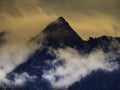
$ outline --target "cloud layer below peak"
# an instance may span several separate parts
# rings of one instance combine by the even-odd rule
[[[86,76],[90,74],[94,71],[101,70],[109,72],[111,72],[118,68],[120,66],[117,64],[118,63],[113,61],[117,59],[116,58],[112,53],[105,53],[101,50],[97,50],[92,52],[88,55],[82,55],[78,53],[78,51],[72,48],[67,47],[66,49],[58,49],[56,52],[55,50],[57,58],[51,63],[49,64],[54,64],[52,65],[56,68],[53,68],[47,71],[45,71],[42,77],[46,79],[51,82],[51,83],[54,88],[67,88],[74,83],[81,80],[81,79],[86,77]],[[60,62],[60,61],[64,62],[62,63],[64,64],[56,64]],[[112,61],[114,62],[111,62]]]

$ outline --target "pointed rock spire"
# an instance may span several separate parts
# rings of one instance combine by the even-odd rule
[[[79,45],[77,44],[83,41],[81,37],[79,37],[79,35],[73,30],[69,24],[63,17],[59,17],[57,20],[49,24],[43,31],[44,35],[46,35],[47,44],[48,42],[50,46],[51,44],[53,46],[54,45],[58,45],[58,47],[61,43],[62,44],[69,46],[73,46],[72,45],[74,46],[74,44]]]
[[[67,22],[66,21],[62,16],[58,18],[57,21],[63,22]]]
[[[55,21],[54,21],[47,26],[45,30],[42,31],[47,33],[48,32],[52,32],[60,30],[63,31],[63,27],[65,31],[68,30],[74,31],[73,30],[67,21],[61,16],[62,17],[57,17],[59,18]]]
[[[56,47],[59,47],[61,45],[73,47],[80,47],[80,43],[83,42],[82,38],[80,37],[79,36],[71,27],[67,21],[62,17],[59,17],[57,20],[49,24],[39,35],[36,35],[38,36],[34,38],[38,43],[40,39],[38,38],[41,37],[41,33],[44,35],[44,42],[43,40],[44,45]]]

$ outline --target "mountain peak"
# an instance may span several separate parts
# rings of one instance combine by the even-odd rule
[[[84,41],[81,39],[83,38],[79,37],[79,36],[71,27],[67,21],[62,17],[60,17],[55,21],[54,21],[47,26],[42,32],[42,33],[45,37],[44,38],[44,42],[43,40],[44,45],[52,46],[54,47],[58,47],[62,45],[74,47],[75,45],[75,47],[79,47],[80,46],[79,44]],[[34,40],[36,40],[38,43],[40,39],[39,38],[41,35],[41,33],[35,37]]]
[[[73,30],[67,21],[61,16],[62,17],[58,17],[58,19],[49,24],[45,29],[45,30],[42,31],[47,33],[48,32],[62,31],[66,30],[64,31],[69,30],[73,31]]]
[[[83,41],[81,37],[79,37],[79,35],[74,31],[66,20],[62,17],[57,17],[59,18],[55,21],[54,21],[47,26],[42,32],[45,33],[43,34],[47,36],[46,37],[47,43],[51,44],[52,46],[58,44],[56,45],[60,44],[58,45],[63,44],[64,44],[68,46],[72,46],[74,42],[74,45],[76,42],[78,46],[78,42],[79,43]]]
[[[63,22],[67,22],[66,21],[62,16],[58,18],[57,21]]]

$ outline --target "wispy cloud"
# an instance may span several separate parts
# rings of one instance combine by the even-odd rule
[[[27,43],[26,40],[20,41],[19,43],[15,43],[16,39],[9,38],[5,36],[4,38],[6,41],[6,43],[0,47],[0,87],[3,84],[12,85],[10,84],[14,82],[14,84],[20,83],[24,82],[25,82],[26,79],[26,78],[28,78],[29,74],[24,73],[19,75],[16,73],[15,74],[15,78],[14,76],[15,81],[11,81],[7,78],[7,74],[11,72],[13,71],[11,70],[14,70],[17,66],[26,61],[31,54],[34,53],[35,50],[39,47],[41,46],[39,45],[37,45],[35,41],[33,42],[31,42]],[[20,82],[19,78],[22,79],[25,79],[25,80],[20,80],[22,81],[21,82]],[[41,41],[40,43],[42,43]]]
[[[54,88],[66,88],[73,84],[74,83],[81,80],[83,78],[84,78],[91,73],[91,72],[96,71],[99,69],[103,70],[104,71],[111,71],[109,72],[113,71],[118,68],[119,64],[118,66],[117,62],[109,62],[112,61],[116,60],[116,56],[115,56],[111,53],[105,53],[101,50],[98,50],[94,51],[87,55],[82,55],[76,50],[72,48],[67,47],[64,49],[59,49],[56,51],[55,51],[57,58],[51,63],[49,64],[53,64],[54,68],[51,69],[47,71],[44,71],[44,74],[42,76],[43,78],[49,80],[47,81],[51,81],[50,82]],[[64,64],[56,64],[60,62],[60,61],[64,62],[62,63]]]
[[[10,85],[18,86],[22,86],[23,85],[28,81],[33,81],[38,77],[34,76],[30,76],[27,72],[25,72],[21,74],[17,74],[16,72],[14,79],[14,81],[10,81],[11,84]]]

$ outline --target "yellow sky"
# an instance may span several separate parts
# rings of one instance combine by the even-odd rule
[[[36,35],[40,32],[51,22],[56,20],[59,16],[63,16],[66,20],[77,33],[84,39],[88,39],[88,37],[98,37],[104,35],[113,36],[117,37],[120,36],[120,28],[119,11],[118,13],[119,7],[119,1],[117,0],[116,1],[112,0],[108,0],[104,1],[102,0],[97,2],[96,0],[92,0],[91,2],[88,0],[78,0],[74,1],[70,0],[71,1],[66,0],[58,1],[54,0],[50,1],[46,0],[30,0],[32,1],[26,0],[11,0],[11,2],[8,1],[10,0],[1,0],[0,3],[0,31],[4,30],[5,31],[9,33],[5,36],[11,38],[12,41],[13,39],[13,42],[17,42],[27,40]]]

